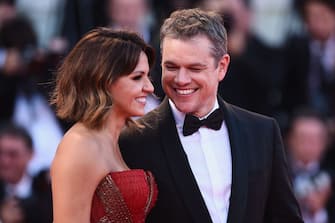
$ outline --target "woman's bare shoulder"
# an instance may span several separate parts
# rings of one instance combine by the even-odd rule
[[[92,172],[99,171],[99,166],[97,160],[99,160],[99,145],[94,135],[90,131],[81,126],[73,126],[64,136],[62,140],[59,145],[51,167],[51,175],[55,172],[62,172],[62,174],[88,174]]]

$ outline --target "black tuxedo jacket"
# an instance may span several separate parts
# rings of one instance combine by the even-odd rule
[[[269,118],[246,111],[225,102],[219,98],[219,104],[224,110],[225,121],[228,129],[232,156],[232,180],[230,204],[228,216],[228,223],[302,223],[300,212],[292,191],[289,178],[279,130],[274,120]],[[120,137],[121,150],[126,163],[132,168],[139,168],[150,170],[155,177],[159,192],[157,202],[147,218],[147,222],[158,223],[206,223],[212,222],[209,214],[179,139],[174,119],[167,99],[165,99],[159,107],[142,118],[141,122],[145,127],[139,131],[129,129],[123,132]]]

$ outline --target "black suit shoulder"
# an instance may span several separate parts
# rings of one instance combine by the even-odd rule
[[[229,112],[228,113],[236,119],[238,123],[244,126],[259,127],[260,129],[263,128],[269,128],[270,126],[277,125],[276,121],[274,118],[264,115],[247,110],[244,109],[240,107],[227,103],[224,104]]]
[[[153,160],[143,154],[153,154],[155,153],[157,157],[160,157],[161,155],[157,145],[160,145],[160,140],[159,142],[160,134],[158,130],[161,120],[162,122],[162,117],[159,116],[157,110],[153,110],[145,115],[145,116],[137,120],[140,126],[133,125],[125,129],[121,134],[119,140],[120,149],[124,159],[131,168],[144,168],[144,166],[138,163],[143,163],[148,166]],[[141,160],[137,158],[142,157]]]
[[[149,137],[151,137],[158,128],[159,124],[159,122],[161,119],[158,115],[157,111],[153,110],[141,118],[135,121],[139,124],[137,125],[132,125],[122,131],[121,135],[120,136],[120,141],[122,142],[126,139],[130,138],[134,140],[131,141],[133,141],[140,138],[143,139]]]

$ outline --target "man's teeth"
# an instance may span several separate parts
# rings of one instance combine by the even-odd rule
[[[186,95],[189,94],[193,93],[195,90],[194,89],[190,89],[182,90],[178,89],[176,90],[178,94]]]

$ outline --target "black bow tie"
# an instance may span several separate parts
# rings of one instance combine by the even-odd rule
[[[223,120],[223,113],[221,109],[217,109],[211,113],[206,119],[200,120],[196,117],[192,115],[186,114],[183,127],[183,135],[186,136],[191,135],[198,130],[201,126],[205,126],[212,129],[216,130],[220,130]]]

